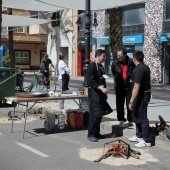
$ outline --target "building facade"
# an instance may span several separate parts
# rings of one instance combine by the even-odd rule
[[[77,44],[76,35],[78,34],[75,34],[77,25],[75,24],[75,20],[73,16],[73,13],[75,16],[76,12],[76,11],[69,9],[68,10],[64,10],[59,12],[56,12],[52,14],[53,16],[51,17],[54,22],[50,27],[50,31],[48,35],[47,53],[48,53],[50,58],[51,58],[53,62],[57,67],[58,61],[59,63],[58,54],[60,53],[64,53],[66,57],[65,56],[65,61],[68,66],[71,70],[72,76],[75,76],[76,73],[75,68],[75,61],[77,60],[76,56],[77,52],[75,52],[77,49]]]
[[[140,50],[144,51],[145,57],[145,63],[148,64],[151,70],[151,76],[152,82],[161,83],[170,83],[170,23],[170,0],[152,0],[147,3],[136,4],[130,5],[124,7],[124,12],[122,24],[123,28],[122,33],[123,33],[122,42],[128,53],[129,57],[132,57],[132,53],[136,50]],[[110,66],[113,60],[113,57],[109,45],[109,15],[106,10],[104,13],[103,11],[97,11],[97,17],[98,25],[96,28],[97,31],[93,30],[92,37],[97,37],[97,43],[93,47],[94,50],[99,47],[101,48],[105,48],[107,52],[107,59],[105,63],[105,67],[107,72],[107,74],[111,74]],[[105,21],[105,24],[102,23]],[[105,13],[105,15],[102,14]]]
[[[15,57],[16,67],[19,67],[23,69],[28,69],[28,70],[36,67],[36,70],[40,64],[41,59],[44,54],[46,51],[47,31],[45,24],[40,26],[36,25],[31,26],[27,27],[14,27],[12,28],[13,32],[13,45],[14,53]],[[7,29],[9,28],[3,27],[2,34],[2,45],[6,46],[10,45],[8,43],[8,31],[11,31]],[[12,11],[12,15],[27,16],[31,17],[31,12],[29,11],[14,9]],[[38,15],[35,16],[38,17]]]

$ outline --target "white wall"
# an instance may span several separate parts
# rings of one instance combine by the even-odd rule
[[[51,31],[48,36],[47,51],[47,52],[49,55],[49,57],[56,66],[58,63],[58,58],[57,56],[60,51],[60,48],[63,47],[68,47],[68,54],[66,54],[68,57],[68,65],[71,70],[72,70],[72,47],[73,35],[72,14],[72,10],[64,10],[61,17],[60,27],[51,28]],[[52,38],[51,40],[51,35],[56,35]],[[69,30],[71,31],[68,31]]]
[[[49,57],[52,61],[54,65],[57,65],[58,63],[58,58],[57,56],[60,51],[60,47],[68,47],[68,54],[66,54],[68,57],[68,65],[71,70],[72,70],[72,43],[72,39],[73,33],[71,32],[69,33],[61,34],[57,34],[57,39],[51,39],[51,34],[48,35],[47,54],[48,52],[49,56]]]

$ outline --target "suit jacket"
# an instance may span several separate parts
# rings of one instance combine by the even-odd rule
[[[115,83],[115,87],[131,87],[131,79],[135,66],[132,59],[131,59],[127,56],[128,65],[128,69],[126,75],[127,77],[125,81],[122,76],[122,71],[121,64],[118,59],[114,60],[111,67],[112,73],[114,77]]]

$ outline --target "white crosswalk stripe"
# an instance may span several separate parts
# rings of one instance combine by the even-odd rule
[[[50,156],[48,155],[47,155],[29,146],[25,144],[17,142],[15,142],[16,144],[34,153],[44,158],[46,158]]]

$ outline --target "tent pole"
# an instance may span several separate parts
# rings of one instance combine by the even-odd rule
[[[90,62],[90,44],[91,28],[91,0],[85,0],[85,62],[84,60],[85,64],[83,68],[84,78],[84,87],[88,87],[87,78],[86,74],[88,66]]]

